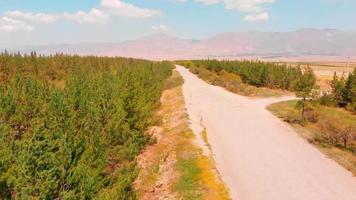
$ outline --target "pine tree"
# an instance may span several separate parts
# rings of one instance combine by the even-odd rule
[[[335,104],[338,105],[342,105],[343,103],[343,90],[345,86],[345,82],[343,77],[339,78],[338,77],[335,71],[333,78],[333,80],[331,82],[331,87],[332,89],[331,94]]]
[[[295,89],[297,97],[301,97],[301,99],[299,102],[300,105],[302,109],[301,116],[304,121],[305,118],[304,113],[305,115],[305,110],[307,99],[311,97],[313,89],[315,89],[316,85],[316,78],[313,71],[310,67],[306,67],[308,68],[305,68],[303,74],[299,78],[297,81],[294,89]]]
[[[349,74],[349,75],[347,79],[343,90],[342,91],[342,101],[343,105],[348,107],[351,111],[356,111],[356,67],[353,72]]]
[[[61,54],[50,56],[39,56],[33,51],[30,55],[10,54],[6,53],[0,54],[0,143],[0,199],[99,199],[104,194],[115,199],[129,199],[135,196],[132,191],[132,183],[137,175],[137,170],[135,166],[135,158],[150,139],[144,133],[152,121],[152,111],[158,104],[163,88],[163,81],[171,75],[172,65],[168,62],[154,62],[134,59],[68,56]]]

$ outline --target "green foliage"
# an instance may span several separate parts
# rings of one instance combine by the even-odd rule
[[[203,67],[197,67],[193,66],[188,69],[192,72],[192,73],[197,74],[198,77],[202,79],[211,84],[223,87],[224,88],[229,91],[242,95],[247,96],[258,96],[263,97],[278,96],[284,93],[283,91],[266,88],[258,87],[251,85],[247,84],[242,81],[240,76],[234,73],[227,72],[224,70],[219,71],[221,72],[210,71]]]
[[[311,68],[307,67],[303,72],[298,78],[296,81],[294,88],[298,97],[302,97],[304,99],[310,97],[313,90],[316,86],[316,78]]]
[[[318,100],[321,105],[330,106],[334,106],[335,104],[335,102],[332,95],[326,92],[324,92],[320,97]]]
[[[302,74],[302,70],[298,67],[292,67],[273,63],[258,61],[229,61],[207,60],[194,60],[192,61],[180,61],[179,63],[184,65],[185,63],[187,67],[203,67],[211,71],[219,72],[223,70],[227,72],[236,74],[240,76],[243,82],[254,86],[261,87],[265,87],[273,89],[277,89],[294,90],[295,83]]]
[[[131,186],[137,175],[137,169],[134,162],[135,157],[150,139],[144,132],[152,123],[152,112],[159,104],[159,100],[163,87],[163,82],[171,73],[172,65],[167,62],[157,62],[120,58],[86,57],[58,55],[45,57],[32,53],[28,56],[3,54],[0,57],[0,143],[0,199],[12,198],[21,199],[104,199],[135,199]]]
[[[345,81],[343,77],[339,78],[338,77],[335,71],[333,78],[333,80],[331,82],[331,87],[332,89],[331,94],[335,104],[337,105],[341,103],[343,100],[343,92],[345,85]]]
[[[342,99],[343,99],[342,103],[350,110],[354,112],[356,112],[356,67],[353,72],[350,74],[349,75],[345,83],[345,86],[342,92]]]
[[[305,115],[305,108],[307,105],[307,99],[311,97],[312,97],[312,93],[316,86],[316,78],[314,74],[314,73],[310,67],[307,67],[303,72],[298,78],[295,84],[294,89],[296,92],[297,97],[301,97],[301,99],[298,103],[299,107],[303,108],[302,109],[302,118],[304,121]]]
[[[347,107],[345,108],[353,112],[356,112],[356,67],[353,72],[349,74],[345,81],[344,75],[339,78],[335,73],[333,79],[330,84],[332,89],[330,94],[325,94],[320,98],[320,102],[324,105],[330,105],[329,101],[325,101],[331,99],[334,105],[342,107]]]

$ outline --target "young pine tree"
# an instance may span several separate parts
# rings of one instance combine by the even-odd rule
[[[342,91],[342,102],[345,107],[346,105],[348,109],[355,112],[356,110],[356,67],[353,72],[349,75],[345,83],[345,86]]]
[[[345,85],[345,81],[343,77],[343,75],[340,79],[337,75],[335,71],[333,78],[333,80],[331,82],[331,86],[332,90],[331,94],[335,105],[341,105],[343,100],[343,92]]]
[[[297,97],[300,97],[301,99],[299,102],[299,104],[302,109],[301,115],[303,121],[305,118],[305,116],[304,116],[307,99],[311,97],[313,89],[315,89],[316,85],[316,78],[313,71],[310,67],[308,67],[302,72],[304,73],[300,76],[295,85],[295,89]]]

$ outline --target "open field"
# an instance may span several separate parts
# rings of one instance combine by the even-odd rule
[[[356,178],[352,174],[330,159],[298,135],[293,128],[268,112],[264,107],[272,103],[294,97],[281,98],[251,99],[231,93],[219,87],[210,85],[201,80],[184,68],[178,66],[178,70],[182,75],[185,81],[183,90],[187,105],[192,109],[188,109],[189,115],[200,116],[201,122],[206,128],[208,141],[211,146],[218,169],[227,185],[229,186],[231,194],[234,199],[249,200],[272,199],[276,200],[283,199],[314,199],[333,200],[337,199],[354,200],[356,196]]]
[[[322,91],[326,91],[330,90],[330,86],[329,84],[333,77],[334,73],[335,73],[339,76],[345,75],[346,76],[353,71],[356,66],[356,60],[354,59],[353,59],[349,61],[345,60],[335,61],[330,60],[324,61],[307,61],[309,60],[301,61],[302,60],[294,61],[275,61],[276,63],[285,64],[293,66],[300,66],[302,67],[309,66],[314,70],[315,74],[317,77],[317,83],[320,88]]]
[[[345,61],[341,62],[333,61],[317,61],[313,62],[276,62],[278,63],[285,64],[293,66],[309,66],[314,70],[317,75],[322,76],[333,76],[336,71],[337,75],[341,75],[344,73],[346,74],[352,72],[353,70],[356,66],[356,61],[351,61],[349,62]]]
[[[309,65],[314,71],[317,77],[317,83],[322,91],[326,91],[330,90],[330,84],[329,84],[333,77],[334,73],[335,73],[339,76],[345,75],[346,76],[353,71],[356,66],[356,62],[349,62],[351,63],[343,62],[326,62],[324,63],[303,63],[300,65],[304,66]]]
[[[351,73],[356,66],[356,62],[345,62],[347,61],[341,62],[333,62],[329,61],[331,62],[289,62],[285,63],[294,66],[309,66],[315,71],[316,75],[330,77],[334,76],[333,75],[335,71],[339,77],[341,75],[344,73],[345,74]]]

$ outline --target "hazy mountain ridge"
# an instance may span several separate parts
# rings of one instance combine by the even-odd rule
[[[27,52],[34,50],[42,54],[52,54],[58,52],[86,55],[90,54],[95,55],[118,56],[132,57],[150,59],[176,59],[199,58],[215,57],[228,58],[254,57],[259,58],[294,56],[356,56],[356,31],[342,31],[334,29],[302,29],[297,31],[287,32],[258,32],[254,31],[248,32],[232,32],[222,33],[210,38],[203,40],[191,40],[181,39],[173,36],[162,34],[147,36],[137,40],[118,43],[94,43],[38,46],[30,46],[10,49],[10,51],[16,51]]]

